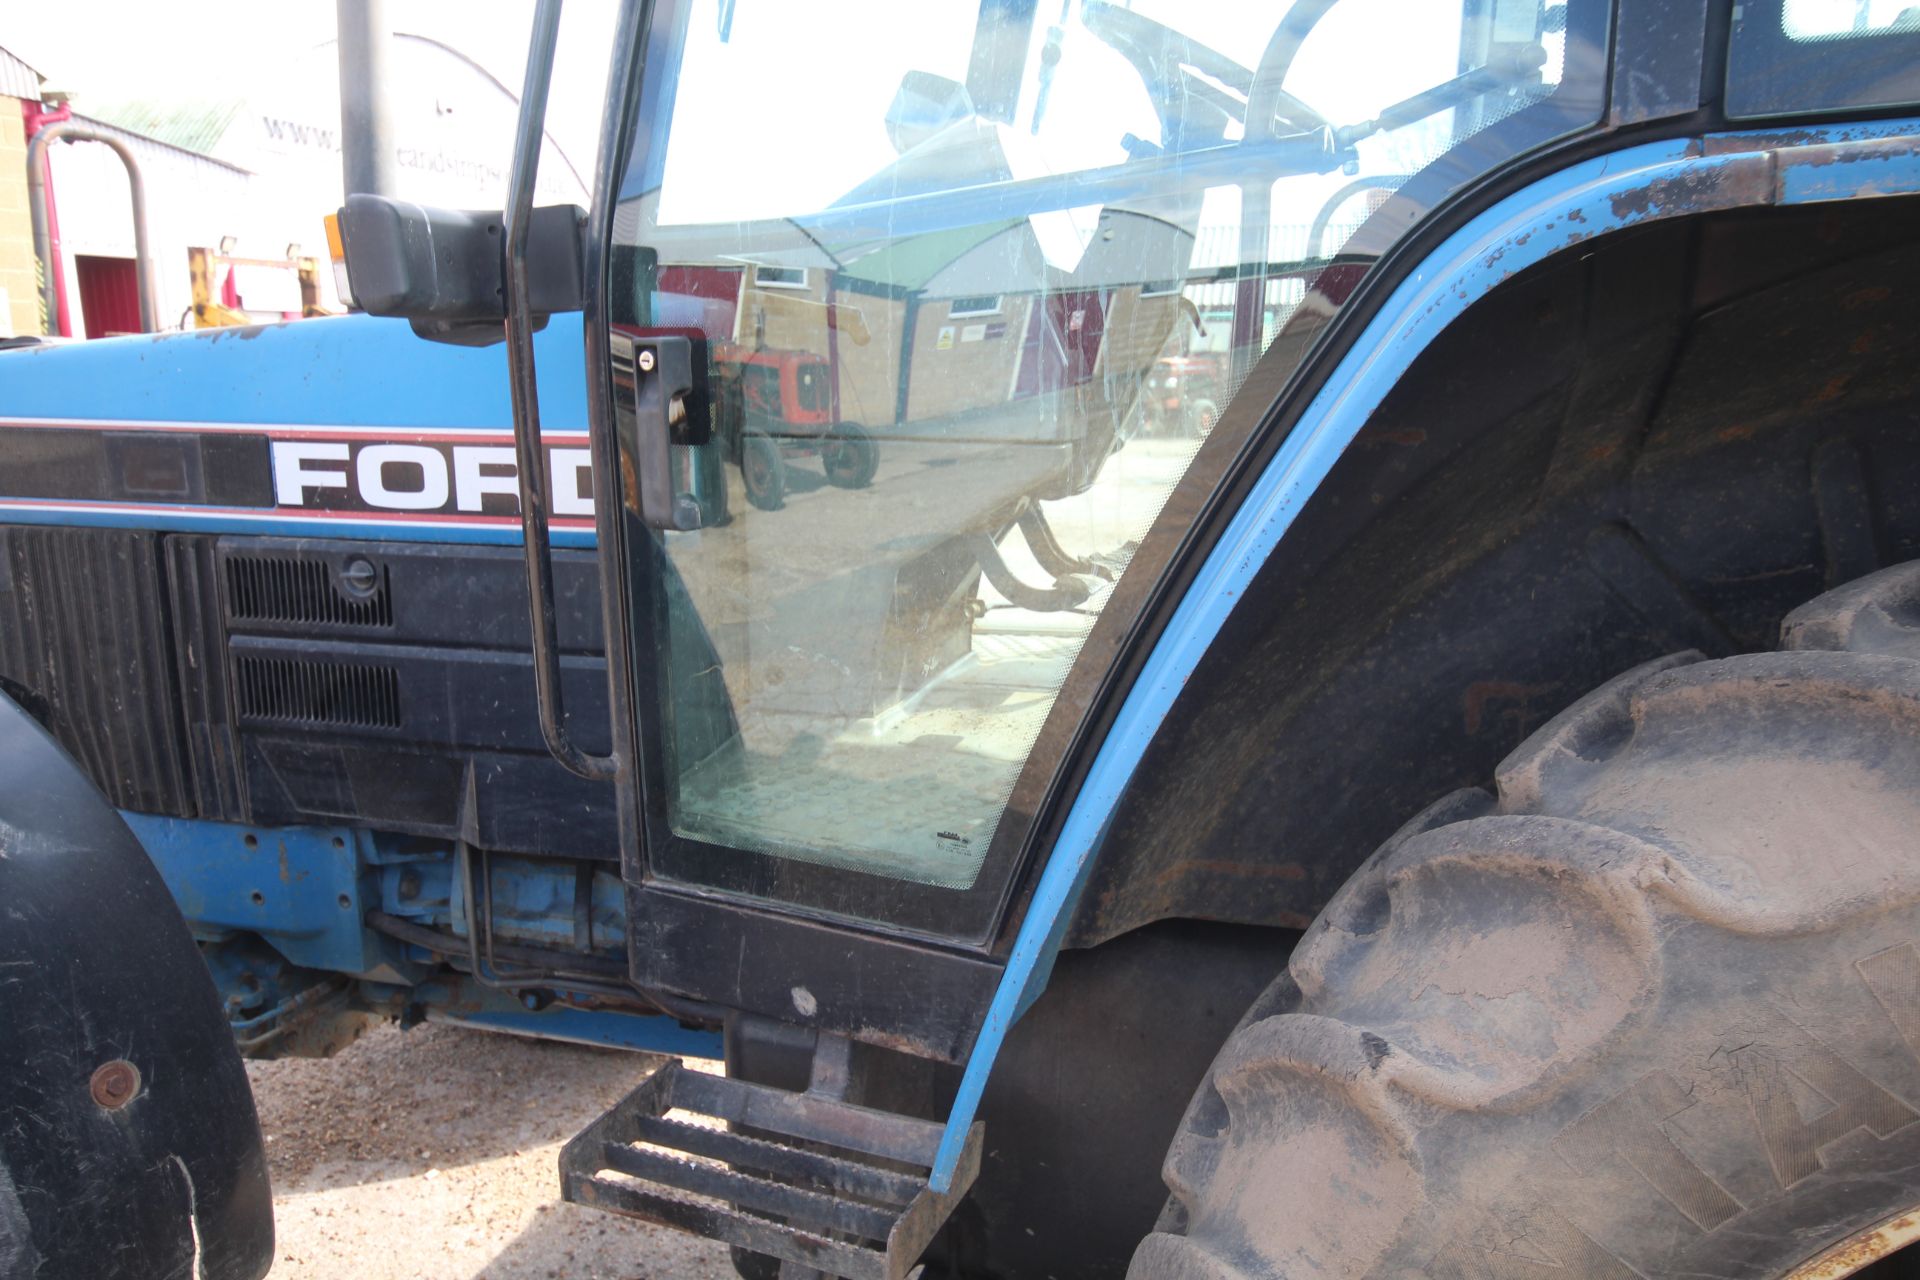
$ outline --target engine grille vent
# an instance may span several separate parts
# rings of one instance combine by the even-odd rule
[[[392,607],[385,567],[362,560],[349,568],[360,567],[368,588],[363,594],[350,594],[337,585],[333,569],[325,561],[266,556],[233,556],[226,561],[231,617],[236,620],[284,623],[308,623],[383,628],[392,626]]]
[[[394,667],[299,659],[240,656],[235,659],[239,707],[242,716],[279,721],[358,728],[399,728],[401,724],[399,677]]]

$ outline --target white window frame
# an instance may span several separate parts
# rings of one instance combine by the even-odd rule
[[[805,267],[796,267],[755,264],[753,271],[753,285],[757,288],[804,290],[809,289],[809,269]],[[765,277],[767,272],[786,273],[798,273],[798,279],[770,279]]]

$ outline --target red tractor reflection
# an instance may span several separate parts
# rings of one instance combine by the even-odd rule
[[[777,510],[785,504],[788,460],[817,454],[828,482],[843,489],[863,489],[872,482],[878,465],[877,445],[869,431],[855,423],[834,421],[828,360],[805,350],[755,350],[738,344],[717,343],[712,355],[714,422],[727,458],[740,466],[749,503],[762,510]]]

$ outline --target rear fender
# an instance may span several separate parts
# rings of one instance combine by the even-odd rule
[[[1424,256],[1370,314],[1342,317],[1361,330],[1304,407],[1223,527],[1124,695],[1054,841],[963,1075],[930,1182],[945,1190],[1007,1030],[1043,989],[1117,808],[1136,768],[1234,608],[1371,414],[1439,334],[1509,277],[1593,239],[1666,219],[1724,210],[1920,193],[1920,119],[1898,119],[1794,131],[1732,133],[1646,142],[1571,164],[1483,208]]]

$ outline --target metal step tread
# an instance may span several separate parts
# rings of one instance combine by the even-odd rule
[[[805,1179],[832,1176],[820,1186],[841,1188],[848,1194],[883,1204],[904,1205],[925,1185],[925,1178],[811,1151],[797,1151],[792,1147],[729,1130],[701,1127],[666,1118],[644,1117],[639,1126],[642,1142],[751,1168],[782,1177]]]
[[[566,1146],[560,1160],[564,1198],[724,1242],[848,1280],[904,1280],[938,1229],[970,1188],[979,1166],[981,1126],[974,1125],[949,1192],[935,1193],[926,1182],[943,1127],[934,1122],[851,1104],[819,1093],[797,1093],[689,1070],[677,1062],[667,1062]],[[710,1127],[669,1116],[676,1110],[752,1130]]]

